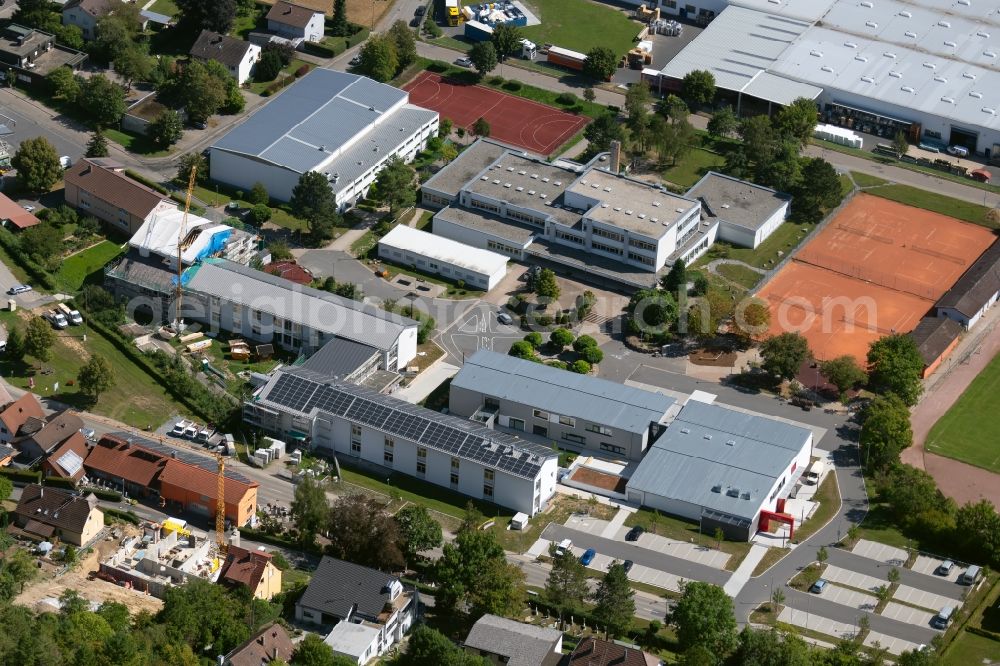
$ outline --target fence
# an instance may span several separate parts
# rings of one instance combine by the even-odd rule
[[[849,277],[862,280],[884,287],[932,301],[937,299],[939,290],[931,286],[921,286],[910,279],[891,273],[882,271],[866,264],[851,262],[836,258],[826,253],[808,248],[802,248],[794,259],[798,262],[815,266]]]

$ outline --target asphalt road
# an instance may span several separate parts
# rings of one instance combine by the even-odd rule
[[[463,312],[447,326],[439,328],[440,332],[436,339],[438,343],[448,354],[451,363],[461,365],[466,357],[481,349],[487,349],[505,355],[515,341],[523,339],[525,333],[516,325],[504,325],[497,320],[498,309],[495,305],[480,301]]]
[[[605,538],[582,531],[551,523],[543,531],[541,537],[556,542],[570,538],[574,545],[581,548],[594,548],[597,552],[623,561],[627,559],[639,564],[676,575],[688,580],[698,580],[723,586],[730,576],[730,572],[699,564],[680,558],[647,549],[632,543]]]

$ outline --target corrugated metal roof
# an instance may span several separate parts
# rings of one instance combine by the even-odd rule
[[[812,437],[809,430],[772,419],[690,399],[666,430],[650,449],[628,482],[628,488],[678,500],[737,516],[753,518],[775,481]]]
[[[766,12],[788,18],[806,21],[816,21],[826,13],[835,0],[731,0],[729,4]]]
[[[349,141],[367,128],[376,126],[387,112],[407,99],[407,92],[355,75],[317,67],[221,138],[212,147],[266,160],[301,173],[319,169]]]
[[[301,365],[288,371],[293,372],[303,370],[330,378],[345,379],[351,375],[378,353],[376,349],[369,345],[340,338],[333,338],[311,356]]]
[[[644,433],[652,422],[659,422],[675,401],[668,396],[632,387],[595,377],[581,375],[486,350],[479,350],[468,359],[452,381],[452,386],[482,393],[505,400],[524,404],[556,414],[584,419],[591,422],[634,433]]]
[[[398,225],[378,241],[380,245],[406,251],[431,259],[489,276],[506,269],[507,257],[492,251],[475,248],[465,244],[404,225]]]
[[[185,276],[186,289],[222,299],[321,331],[386,350],[391,349],[405,329],[418,326],[416,322],[373,306],[301,285],[226,260],[210,259],[188,270]]]
[[[814,100],[822,93],[822,88],[805,83],[795,81],[763,70],[745,86],[742,92],[747,95],[779,104],[786,104],[799,98]]]

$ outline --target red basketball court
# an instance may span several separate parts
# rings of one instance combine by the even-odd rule
[[[478,118],[484,118],[491,127],[490,137],[544,156],[549,155],[586,125],[589,119],[584,116],[577,116],[543,104],[493,90],[482,86],[464,84],[449,80],[431,72],[424,72],[404,86],[413,104],[437,111],[456,125],[469,131]]]

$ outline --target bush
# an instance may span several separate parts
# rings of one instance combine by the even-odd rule
[[[272,211],[270,207],[265,204],[261,203],[255,205],[250,209],[249,214],[256,226],[260,227],[262,225],[270,219],[272,215]]]
[[[294,78],[299,78],[303,76],[310,71],[310,67],[308,64],[304,64],[296,69],[294,73]]]
[[[75,489],[76,485],[72,479],[53,476],[44,478],[43,485],[56,488],[71,489]]]
[[[498,86],[504,84],[505,80],[502,76],[492,76],[488,81],[489,85]],[[517,86],[520,86],[519,82]]]
[[[510,91],[517,91],[521,90],[522,86],[521,82],[512,80],[508,81],[502,85],[503,88]]]
[[[586,347],[580,354],[584,360],[591,365],[598,364],[602,362],[604,355],[602,350],[594,345],[590,347]]]
[[[92,493],[98,498],[106,501],[119,502],[122,500],[122,494],[117,491],[93,488],[85,488],[83,492],[86,494]]]
[[[574,372],[580,374],[589,374],[591,371],[591,365],[586,361],[581,359],[574,362],[570,368]]]
[[[575,95],[571,93],[562,93],[556,97],[555,101],[559,104],[570,106],[578,103],[579,101]]]
[[[337,51],[319,43],[307,41],[303,43],[303,48],[304,52],[322,58],[327,59],[335,57],[338,53]]]
[[[16,485],[25,485],[33,483],[40,483],[42,476],[40,471],[33,471],[16,469],[12,469],[8,467],[0,468],[0,474],[7,477]]]
[[[116,519],[135,525],[139,525],[142,521],[137,514],[130,510],[124,511],[112,508],[103,508],[105,525],[109,524]]]

